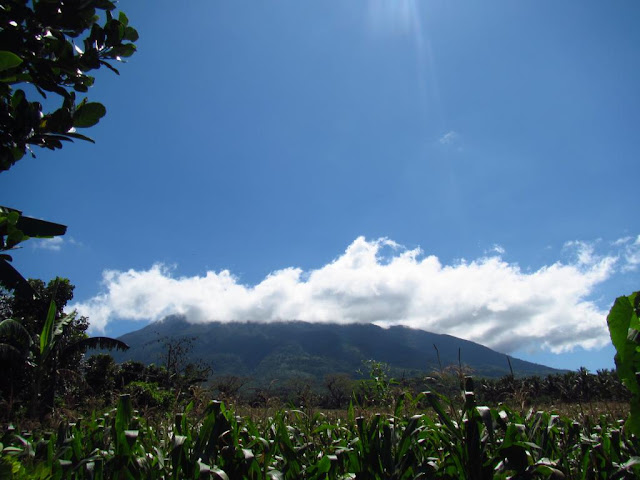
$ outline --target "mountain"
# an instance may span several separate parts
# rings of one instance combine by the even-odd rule
[[[348,373],[356,378],[365,361],[371,359],[389,364],[393,376],[425,374],[439,369],[438,352],[442,366],[457,365],[459,360],[471,368],[475,376],[499,377],[510,373],[507,356],[475,343],[447,335],[441,335],[399,326],[386,329],[370,324],[321,324],[296,321],[269,323],[246,322],[191,324],[182,316],[171,316],[118,338],[132,347],[126,352],[111,352],[117,362],[131,360],[162,365],[167,342],[175,342],[180,339],[190,339],[192,349],[188,354],[190,362],[198,360],[212,367],[214,376],[231,375],[250,377],[260,383],[297,377],[321,379],[328,373]],[[545,366],[510,358],[515,375],[547,375],[559,371]]]

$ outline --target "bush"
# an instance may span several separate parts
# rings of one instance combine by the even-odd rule
[[[169,391],[161,389],[156,382],[151,382],[133,381],[125,387],[125,392],[131,395],[132,401],[135,407],[142,409],[158,408],[164,411],[168,411],[173,406],[174,400],[173,394]]]

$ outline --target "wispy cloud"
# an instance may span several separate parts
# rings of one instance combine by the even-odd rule
[[[617,244],[624,247],[623,256],[624,260],[624,264],[622,268],[624,272],[636,271],[640,266],[640,235],[635,238],[631,237],[626,237],[618,241]]]
[[[489,254],[475,260],[443,265],[436,256],[426,255],[419,249],[406,249],[387,239],[369,241],[360,236],[333,262],[308,272],[292,267],[273,272],[255,286],[244,285],[227,270],[206,272],[205,276],[177,277],[170,268],[158,263],[147,270],[105,271],[103,275],[104,292],[74,307],[90,318],[92,331],[102,331],[109,322],[117,318],[145,321],[160,320],[169,314],[180,313],[193,323],[205,322],[302,320],[311,322],[372,323],[383,326],[404,325],[438,333],[444,333],[479,342],[504,352],[548,350],[558,353],[580,346],[586,348],[601,347],[609,342],[604,312],[589,299],[595,288],[615,272],[616,256],[585,255],[588,244],[567,245],[575,251],[571,261],[543,266],[535,271],[522,271],[517,264],[507,263],[500,256],[502,247],[496,247],[496,254]]]
[[[595,252],[595,246],[599,241],[594,242],[574,241],[565,242],[564,248],[567,249],[573,253],[575,259],[579,265],[590,265],[599,260],[598,256]]]
[[[56,237],[48,238],[35,238],[31,239],[29,243],[33,249],[40,249],[54,251],[60,251],[64,247],[68,245],[78,246],[82,247],[84,245],[80,242],[69,236],[62,237],[61,235]]]
[[[449,151],[463,152],[463,144],[461,135],[457,131],[451,130],[441,136],[438,140],[438,144],[443,148]]]
[[[31,244],[33,248],[37,249],[41,249],[55,251],[60,251],[64,243],[63,237],[54,237],[52,238],[46,238],[42,239],[36,238],[33,239]]]
[[[628,243],[633,240],[633,237],[629,236],[627,236],[618,239],[610,243],[613,245],[616,246],[624,245]]]
[[[500,256],[504,255],[506,252],[505,248],[498,244],[494,244],[489,250],[485,251],[485,254],[496,254]]]
[[[440,144],[445,145],[452,145],[456,143],[459,139],[459,134],[452,130],[446,133],[438,140]]]

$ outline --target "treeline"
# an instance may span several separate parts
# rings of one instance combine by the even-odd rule
[[[102,354],[88,358],[84,363],[83,372],[85,383],[82,395],[84,404],[89,399],[94,408],[110,405],[122,394],[130,394],[135,407],[150,413],[155,411],[164,412],[193,400],[205,401],[209,399],[221,400],[228,404],[258,408],[288,406],[298,408],[345,409],[352,403],[364,407],[392,407],[400,397],[417,398],[421,392],[432,391],[456,399],[469,373],[468,369],[447,368],[427,376],[395,379],[388,375],[388,369],[385,364],[373,361],[366,362],[362,372],[367,378],[355,379],[347,373],[337,373],[325,376],[323,383],[311,378],[294,377],[280,382],[276,380],[267,385],[256,384],[251,378],[230,375],[206,377],[209,371],[206,367],[188,363],[176,369],[130,361],[117,365],[110,355]],[[478,378],[475,382],[475,395],[478,402],[489,405],[505,403],[520,407],[597,402],[629,402],[630,394],[613,370],[600,370],[594,374],[583,369],[540,377],[536,376],[524,377],[507,376],[497,379]]]
[[[257,407],[286,405],[332,409],[348,407],[351,401],[365,407],[387,407],[393,405],[399,396],[417,397],[421,392],[434,391],[451,398],[457,398],[465,378],[471,374],[468,369],[448,368],[423,376],[395,379],[389,376],[387,367],[380,362],[368,361],[365,366],[366,379],[355,379],[345,373],[326,375],[322,383],[306,378],[299,377],[286,380],[282,383],[275,381],[268,386],[252,386],[251,379],[231,376],[215,377],[211,384],[215,397],[229,402]],[[629,402],[630,393],[620,380],[614,370],[598,370],[594,375],[582,367],[580,370],[541,377],[537,376],[517,377],[511,375],[496,379],[488,378],[476,378],[475,394],[479,403],[490,405],[505,403],[520,406],[587,403],[592,402]]]

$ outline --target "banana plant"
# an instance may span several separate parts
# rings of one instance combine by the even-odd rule
[[[640,292],[635,292],[630,295],[617,298],[607,317],[607,321],[612,342],[616,350],[615,361],[618,374],[621,379],[632,395],[630,407],[630,415],[626,425],[627,429],[635,435],[640,437]]]
[[[75,339],[69,342],[65,332],[72,328],[76,313],[61,316],[57,315],[57,307],[54,294],[50,302],[45,322],[40,333],[30,332],[18,321],[14,319],[5,319],[0,324],[0,358],[16,366],[11,370],[27,372],[31,389],[31,414],[44,413],[52,408],[55,395],[55,388],[59,376],[62,372],[59,366],[65,363],[65,359],[71,358],[78,353],[84,353],[90,349],[112,349],[125,350],[129,348],[127,344],[119,340],[103,336]]]
[[[35,297],[35,292],[26,279],[9,263],[13,260],[12,256],[4,252],[18,248],[18,244],[30,238],[49,238],[66,234],[67,229],[64,225],[23,216],[21,211],[6,207],[0,205],[0,286],[9,290],[13,290],[19,295],[31,298]]]
[[[101,336],[97,337],[89,337],[76,340],[67,345],[63,345],[62,340],[64,332],[75,320],[76,312],[56,318],[57,307],[53,296],[52,298],[45,323],[39,337],[39,350],[37,357],[34,399],[40,399],[43,375],[50,375],[51,386],[44,407],[48,410],[52,409],[55,396],[54,390],[59,372],[58,363],[73,354],[79,352],[83,353],[90,349],[115,349],[124,351],[129,348],[127,344],[114,338]]]
[[[15,366],[33,366],[32,360],[33,358],[32,350],[33,340],[28,330],[19,322],[13,319],[5,319],[0,322],[0,359],[3,363],[12,366],[6,372],[10,387],[6,400],[8,413],[12,414],[17,392],[14,388],[17,378],[23,370],[22,368],[15,368]]]
[[[33,341],[29,332],[21,323],[13,319],[5,319],[0,322],[0,338],[5,341],[0,340],[0,360],[6,361],[10,361],[18,359],[24,361],[31,357],[30,352]]]

